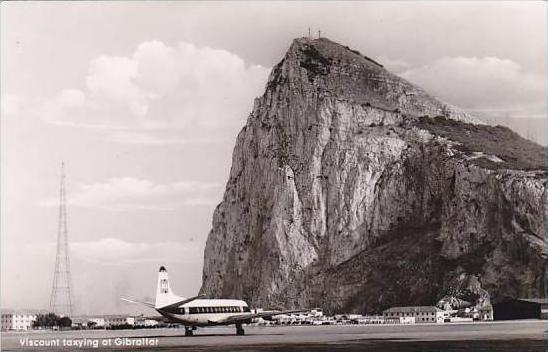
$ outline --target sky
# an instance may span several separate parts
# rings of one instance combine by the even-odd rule
[[[15,309],[48,307],[54,270],[60,169],[62,160],[66,164],[68,227],[75,311],[80,314],[132,312],[136,309],[117,299],[122,295],[152,301],[159,265],[167,266],[174,290],[182,296],[195,296],[201,285],[203,251],[215,206],[220,202],[228,176],[235,139],[252,108],[254,98],[262,94],[271,67],[281,59],[293,39],[321,29],[322,35],[378,60],[391,70],[448,102],[490,121],[521,127],[520,133],[545,144],[546,102],[547,5],[543,2],[253,2],[84,2],[15,2],[0,3],[0,215],[1,307]]]

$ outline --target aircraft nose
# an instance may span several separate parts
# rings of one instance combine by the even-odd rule
[[[161,272],[166,272],[167,271],[165,267],[163,266],[161,266],[159,270]]]

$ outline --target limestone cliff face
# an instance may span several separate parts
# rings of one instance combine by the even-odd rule
[[[202,293],[218,297],[236,297],[246,299],[256,306],[273,307],[320,306],[330,311],[376,312],[394,304],[434,304],[453,290],[457,280],[473,282],[477,290],[487,291],[493,300],[505,296],[545,296],[547,245],[545,225],[547,215],[544,149],[517,136],[504,128],[485,125],[466,113],[437,100],[419,88],[388,72],[379,64],[357,52],[327,40],[296,39],[281,62],[274,67],[263,96],[257,99],[245,126],[238,135],[233,154],[232,167],[223,200],[215,211],[205,251]]]

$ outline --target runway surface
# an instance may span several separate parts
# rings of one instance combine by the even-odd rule
[[[539,351],[546,352],[545,337],[548,322],[538,321],[525,321],[457,324],[407,325],[377,326],[365,325],[246,327],[246,336],[235,336],[235,329],[231,327],[199,328],[193,337],[184,337],[184,329],[151,329],[110,331],[112,330],[98,330],[55,332],[48,331],[16,332],[2,332],[1,351],[69,351],[83,350],[106,351],[148,350],[161,351],[288,351],[292,352],[317,351],[361,351],[384,352],[401,351],[405,352],[418,351],[426,352],[443,351]]]

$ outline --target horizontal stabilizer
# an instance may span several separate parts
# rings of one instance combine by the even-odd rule
[[[154,308],[154,304],[146,302],[134,300],[132,299],[121,297],[121,300],[125,301],[130,303],[139,304],[146,306],[150,308]]]
[[[155,308],[159,310],[171,308],[176,308],[180,306],[195,300],[198,299],[203,298],[207,295],[204,294],[203,294],[189,298],[184,299],[180,301],[164,306],[160,307],[157,307]]]

